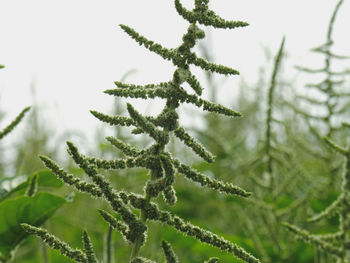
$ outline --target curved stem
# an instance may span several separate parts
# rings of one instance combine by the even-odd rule
[[[190,25],[189,26],[187,32],[184,36],[184,41],[179,47],[179,49],[182,49],[188,51],[192,48],[197,40],[195,37],[194,42],[193,44],[191,41],[186,40],[186,36],[190,36],[190,30],[193,26],[194,24]],[[134,259],[138,257],[141,246],[142,239],[140,237],[133,243],[130,260],[131,263],[133,259]],[[167,102],[165,106],[164,107],[163,111],[167,109],[170,110],[175,110],[178,106],[178,102],[174,103],[173,99],[167,98]],[[168,142],[164,143],[157,142],[158,148],[158,152],[156,152],[160,155],[164,150],[167,143]],[[140,218],[142,223],[146,223],[147,219],[145,214],[143,210],[141,208],[141,218]],[[176,128],[169,128],[169,126],[164,126],[164,128],[163,132],[168,135],[170,135],[168,134]],[[146,203],[150,203],[151,199],[151,195],[150,197],[146,192],[145,194],[145,199]],[[172,81],[175,86],[178,85],[178,80],[176,80],[176,75],[174,72],[174,76]],[[151,181],[157,179],[157,177],[156,176],[152,176],[152,169],[151,172]],[[181,68],[182,67],[177,66],[177,70]]]
[[[134,242],[132,248],[130,260],[131,261],[136,258],[137,258],[141,247],[141,237]],[[146,223],[147,219],[145,214],[143,210],[141,208],[141,221],[142,223]],[[151,199],[151,195],[150,197],[149,194],[145,193],[145,199],[146,203],[150,203]],[[164,151],[165,146],[164,144],[160,144],[158,143],[160,151]],[[166,127],[165,126],[164,131],[167,134],[169,134],[170,130]],[[156,180],[156,177],[155,177],[151,175],[151,180]],[[169,107],[171,110],[175,110],[175,107]],[[165,107],[168,107],[167,104]],[[152,174],[152,171],[151,172]]]
[[[139,237],[134,243],[132,247],[130,262],[134,259],[138,257],[139,251],[141,247],[141,240]],[[146,223],[147,219],[145,214],[143,210],[141,210],[141,221],[142,223]],[[146,194],[146,198],[145,196],[146,202],[148,202],[149,203],[151,199],[149,195]]]

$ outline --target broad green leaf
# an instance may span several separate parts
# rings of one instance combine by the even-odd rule
[[[38,186],[41,187],[55,187],[57,188],[63,186],[63,182],[58,179],[51,171],[47,170],[41,170],[30,175],[26,181],[21,183],[12,189],[7,192],[6,194],[2,195],[0,195],[0,202],[4,199],[9,197],[13,194],[24,194],[25,191],[28,185],[28,183],[33,176],[38,175]]]
[[[63,205],[66,201],[65,199],[58,196],[43,192],[40,192],[32,197],[22,196],[12,199],[8,199],[0,203],[0,254],[5,258],[9,256],[11,252],[27,235],[19,224],[26,223],[36,226],[40,226],[49,218],[53,215],[55,211]]]
[[[65,184],[60,180],[58,179],[56,175],[54,175],[51,171],[47,170],[41,170],[31,175],[30,178],[34,176],[36,173],[39,177],[38,178],[38,182],[39,186],[46,187],[57,187],[57,188],[62,186]]]
[[[2,200],[8,195],[8,191],[0,186],[0,202]]]

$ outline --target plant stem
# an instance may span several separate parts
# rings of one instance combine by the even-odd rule
[[[134,242],[131,253],[131,257],[130,261],[138,257],[139,251],[141,247],[141,237]],[[145,214],[143,210],[141,210],[141,221],[142,223],[146,223],[147,219]],[[147,203],[149,203],[151,199],[149,195],[146,194],[146,195],[145,199]]]
[[[109,227],[106,238],[106,249],[105,251],[106,263],[112,263],[112,241],[113,227],[109,226]]]
[[[134,242],[134,243],[132,248],[130,261],[138,257],[139,251],[141,247],[141,237]],[[141,221],[142,223],[146,223],[147,219],[145,214],[143,210],[141,210]],[[151,199],[151,195],[150,197],[149,194],[145,193],[145,199],[146,203],[150,203]],[[165,145],[163,144],[159,144],[158,142],[159,149],[160,151],[164,151]],[[169,130],[166,126],[164,129],[164,133],[169,134],[170,131]],[[156,176],[152,176],[152,170],[151,173],[151,180],[156,180]],[[175,110],[175,107],[171,106],[173,107],[168,107],[172,110]],[[169,106],[164,106],[167,107]]]
[[[45,263],[49,263],[49,260],[48,253],[46,245],[42,242],[40,242],[40,244],[42,255],[42,262]]]

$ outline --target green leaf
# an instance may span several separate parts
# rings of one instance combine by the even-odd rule
[[[41,170],[30,175],[26,181],[19,184],[15,187],[11,189],[6,193],[2,194],[0,194],[0,202],[5,199],[9,197],[13,194],[24,194],[25,191],[31,178],[35,176],[36,175],[38,175],[38,186],[41,187],[53,187],[57,188],[62,187],[64,183],[57,178],[51,171],[47,170]]]
[[[4,188],[0,186],[0,201],[4,199],[8,195],[8,191]]]
[[[65,199],[58,196],[43,192],[41,192],[32,197],[22,196],[16,198],[3,201],[0,205],[0,255],[5,258],[9,257],[12,250],[16,248],[23,239],[27,237],[27,234],[20,225],[22,223],[27,223],[36,226],[40,226],[53,215],[55,211],[63,205],[66,201]]]
[[[314,213],[319,213],[324,210],[336,200],[339,194],[338,192],[332,191],[323,196],[324,197],[317,197],[312,199],[311,202],[311,208],[313,209]]]
[[[47,170],[43,170],[36,172],[36,173],[31,175],[30,177],[32,177],[36,174],[40,177],[38,177],[38,182],[39,186],[46,187],[56,187],[58,188],[64,185],[64,183],[55,176],[51,171]]]

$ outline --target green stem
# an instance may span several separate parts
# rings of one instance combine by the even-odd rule
[[[315,251],[315,258],[314,262],[317,263],[321,263],[321,252],[319,248],[316,248]]]
[[[141,237],[134,242],[131,253],[131,256],[130,263],[133,259],[137,258],[141,247]],[[141,221],[142,223],[146,223],[147,219],[145,214],[143,210],[141,210]],[[149,203],[151,199],[150,196],[146,194],[146,195],[145,199],[147,203]]]
[[[43,242],[40,242],[41,249],[42,255],[42,262],[45,263],[49,263],[49,259],[48,252],[46,245],[45,246]]]
[[[106,249],[105,251],[106,263],[112,263],[112,241],[113,227],[110,226],[107,233],[106,240]]]
[[[141,247],[141,243],[142,241],[140,236],[133,244],[131,253],[131,257],[130,261],[138,257],[139,252]],[[167,109],[171,111],[176,109],[178,106],[178,104],[173,102],[172,100],[168,98],[165,106],[163,110],[163,111]],[[191,47],[193,43],[186,43],[186,39],[179,47],[179,49],[183,48],[187,51],[190,51]],[[158,153],[159,155],[163,152],[165,148],[165,144],[169,143],[168,142],[164,143],[157,142],[158,148]],[[147,220],[146,216],[143,210],[141,208],[141,222],[145,224]],[[170,128],[167,126],[165,126],[163,132],[168,135],[169,135],[170,132],[174,130],[175,129]],[[150,203],[151,198],[146,192],[145,194],[145,199],[146,203]],[[184,37],[190,34],[189,32],[191,28],[194,25],[190,25],[188,28],[187,32],[184,36]],[[151,172],[151,181],[157,179],[157,177],[153,176],[152,173],[152,169]],[[175,76],[174,74],[173,82],[176,86],[177,81]],[[178,65],[177,70],[182,69]],[[187,47],[186,44],[190,44]],[[196,42],[197,39],[193,40]]]
[[[130,261],[131,261],[136,258],[137,258],[141,247],[141,237],[134,242],[131,253],[131,257]],[[145,224],[147,220],[146,216],[143,210],[141,210],[141,222]],[[146,192],[145,197],[145,199],[146,203],[150,203],[151,199],[151,198]],[[165,146],[164,144],[160,144],[158,143],[160,151],[164,151]],[[170,130],[166,127],[165,126],[164,131],[167,134],[169,134]],[[156,180],[156,177],[152,176],[152,174],[151,175],[151,180]],[[173,106],[169,107],[171,110],[175,110],[175,107],[171,107]],[[167,107],[169,106],[164,106]],[[152,173],[152,171],[150,172]]]

